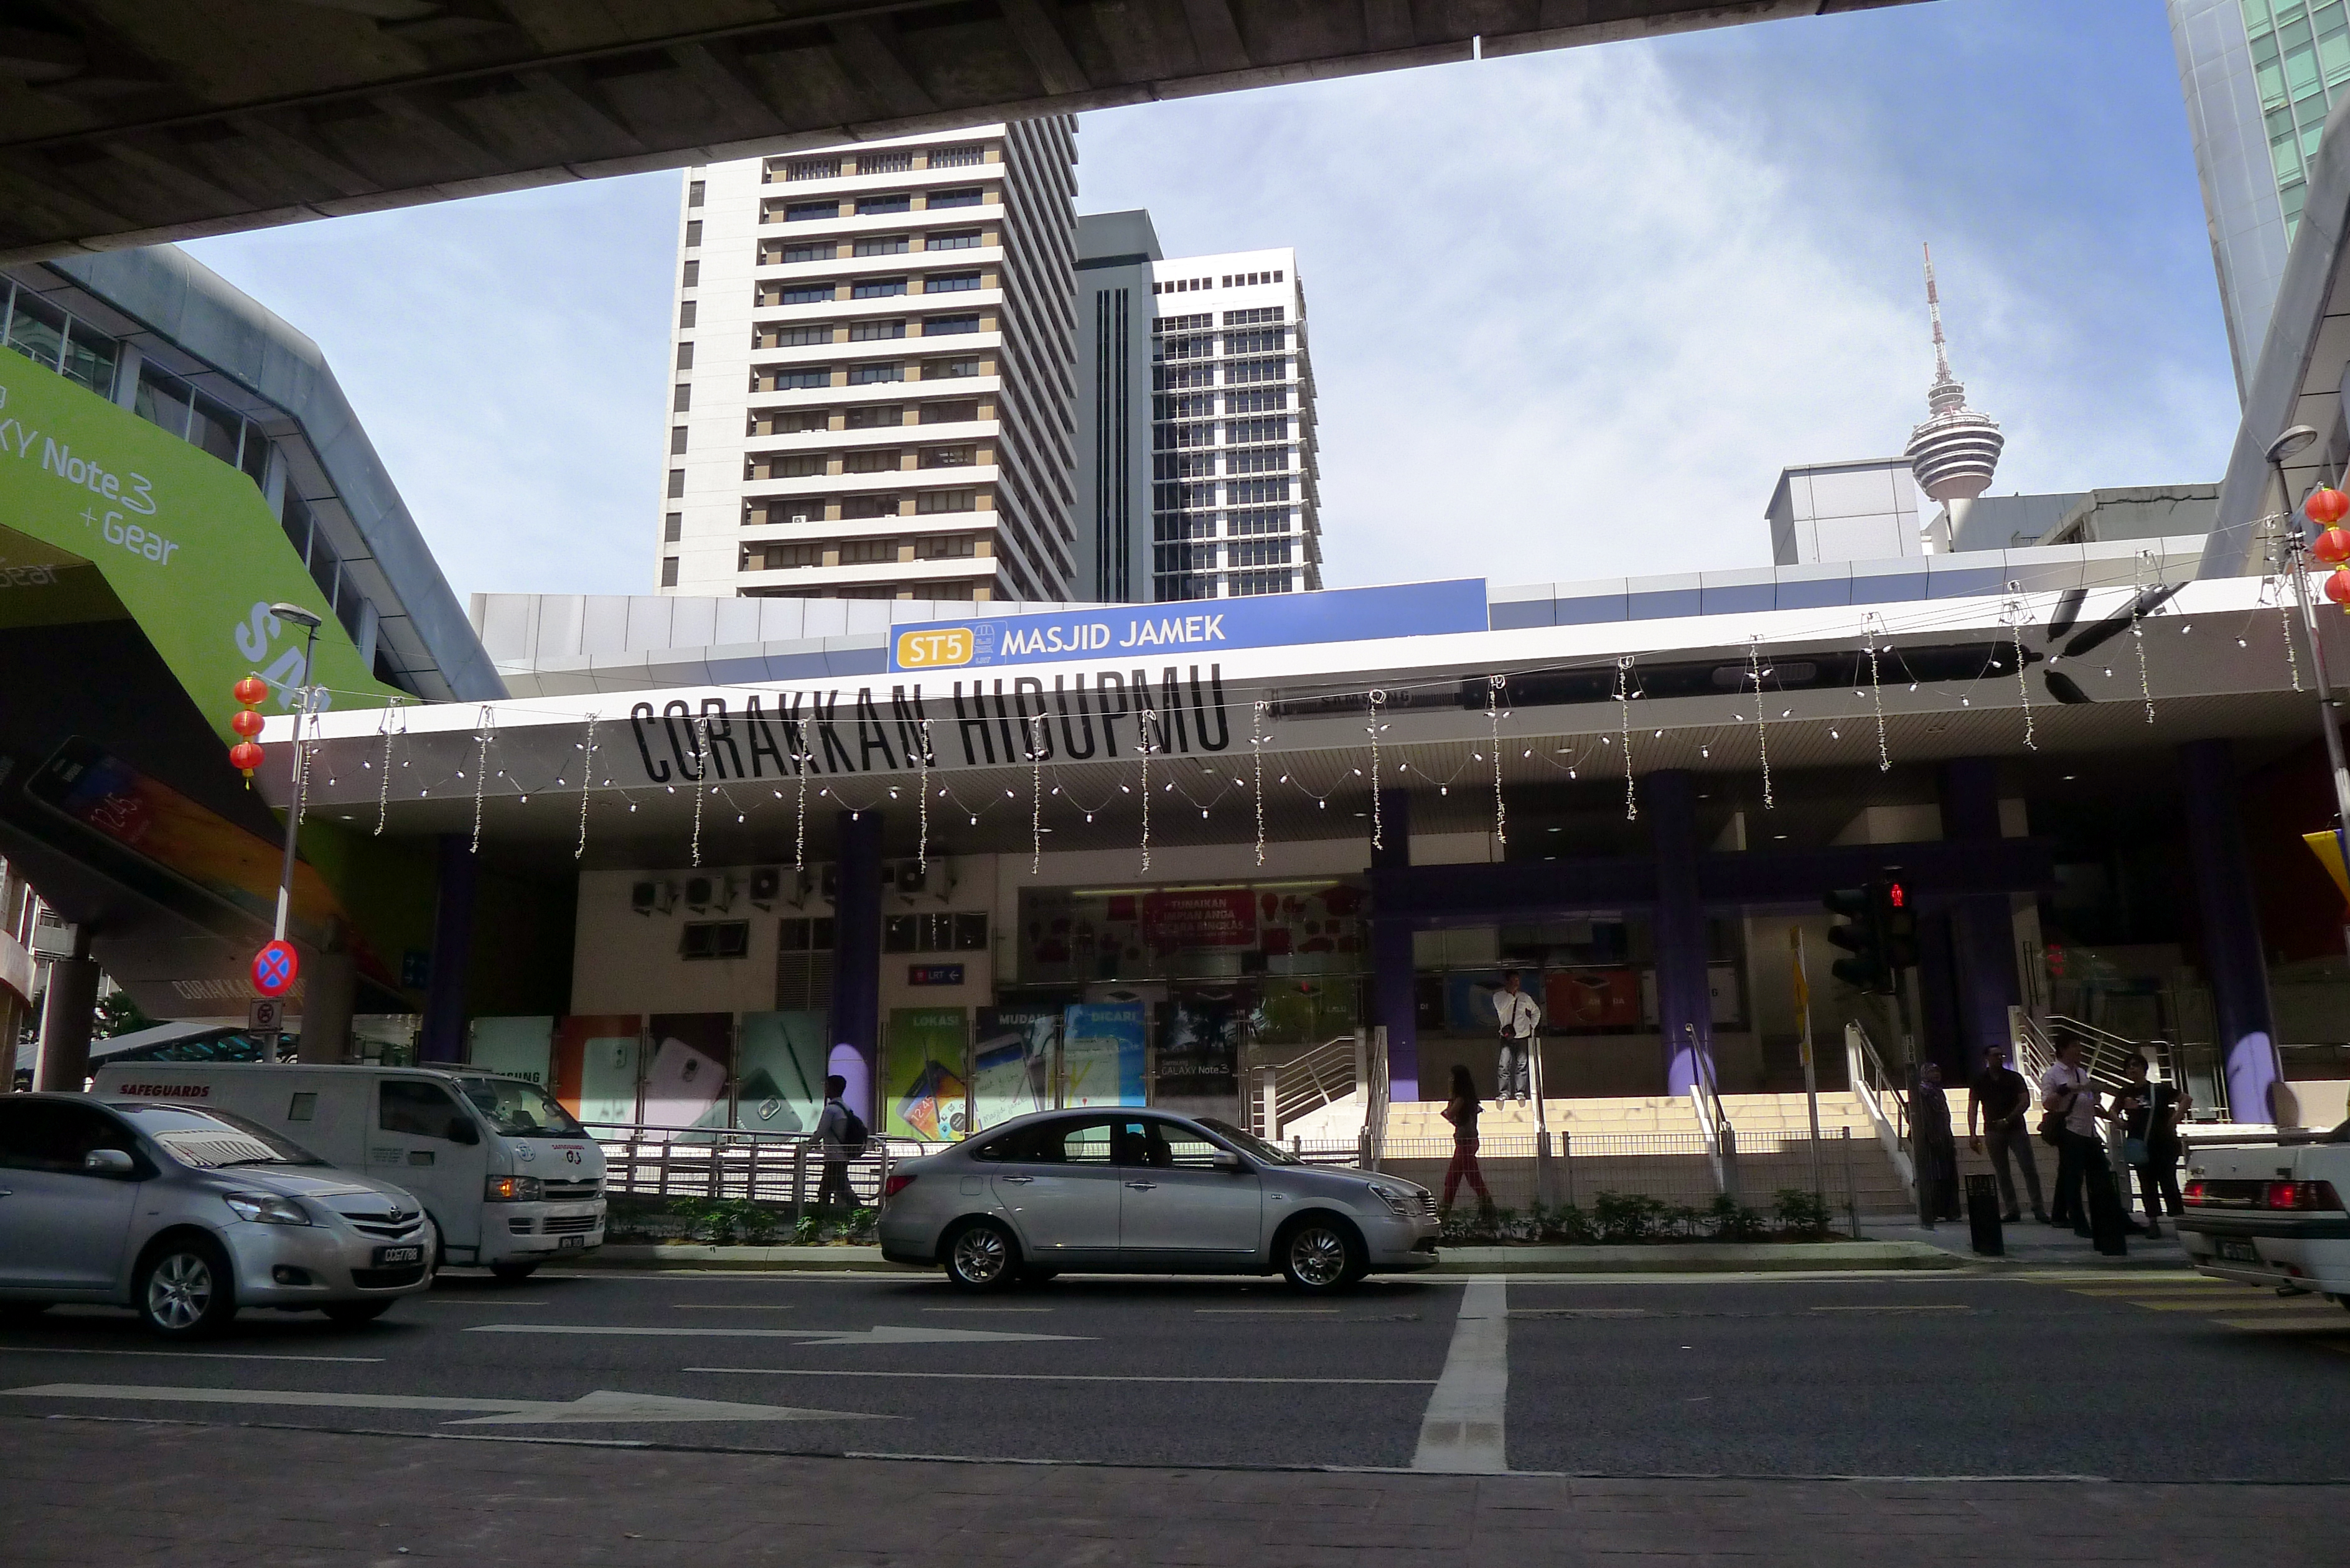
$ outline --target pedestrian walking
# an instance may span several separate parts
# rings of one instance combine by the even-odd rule
[[[2070,1224],[2077,1235],[2085,1238],[2092,1235],[2087,1188],[2102,1180],[2109,1180],[2104,1145],[2098,1136],[2097,1120],[2107,1114],[2099,1107],[2098,1094],[2081,1064],[2082,1046],[2077,1039],[2067,1039],[2057,1046],[2056,1058],[2043,1075],[2040,1085],[2043,1107],[2043,1134],[2058,1147],[2058,1166],[2051,1219],[2057,1225]]]
[[[2005,1223],[2020,1222],[2021,1218],[2012,1165],[2020,1166],[2035,1221],[2049,1223],[2028,1126],[2031,1097],[2028,1082],[2010,1065],[2006,1046],[1993,1044],[1985,1053],[1983,1070],[1969,1087],[1970,1147],[1975,1152],[1983,1153],[1987,1140],[2002,1198]]]
[[[1910,1117],[1919,1219],[1923,1228],[1935,1230],[1938,1220],[1960,1219],[1956,1157],[1952,1119],[1939,1063],[1929,1061],[1921,1064],[1911,1100]]]
[[[2125,1131],[2124,1161],[2135,1170],[2147,1217],[2144,1234],[2159,1237],[2159,1220],[2166,1211],[2175,1220],[2184,1213],[2178,1175],[2181,1149],[2178,1128],[2189,1106],[2189,1098],[2174,1085],[2151,1081],[2148,1060],[2140,1053],[2132,1053],[2126,1069],[2127,1079],[2121,1103]]]
[[[1492,998],[1500,1032],[1498,1102],[1526,1101],[1529,1097],[1531,1052],[1538,1048],[1537,1033],[1543,1011],[1531,996],[1521,990],[1521,973],[1513,969],[1503,973],[1503,989]]]
[[[826,1099],[815,1131],[823,1170],[815,1202],[819,1209],[836,1205],[853,1210],[858,1203],[848,1179],[849,1162],[863,1154],[869,1135],[863,1122],[843,1101],[847,1085],[845,1075],[831,1075],[825,1079]]]
[[[1481,1214],[1490,1220],[1495,1207],[1478,1162],[1480,1103],[1468,1067],[1456,1063],[1450,1075],[1451,1096],[1441,1114],[1453,1127],[1454,1152],[1446,1172],[1440,1206],[1442,1217],[1449,1217],[1459,1187],[1464,1179],[1479,1199]]]

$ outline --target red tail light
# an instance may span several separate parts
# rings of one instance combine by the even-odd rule
[[[915,1174],[904,1172],[894,1172],[887,1179],[882,1195],[885,1200],[894,1197],[916,1180]]]
[[[2189,1181],[2183,1191],[2184,1201],[2189,1205],[2200,1205],[2206,1202],[2208,1189],[2206,1184],[2202,1179]]]
[[[2339,1210],[2344,1207],[2331,1182],[2312,1182],[2275,1181],[2266,1184],[2262,1207],[2274,1210]]]

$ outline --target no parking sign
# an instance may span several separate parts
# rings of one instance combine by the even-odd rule
[[[261,996],[272,998],[283,996],[293,987],[298,974],[298,960],[292,943],[276,939],[263,946],[252,960],[250,973],[255,989]]]

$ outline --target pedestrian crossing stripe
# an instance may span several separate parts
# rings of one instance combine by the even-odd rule
[[[2067,1293],[2096,1300],[2124,1303],[2152,1312],[2208,1314],[2207,1322],[2236,1332],[2272,1337],[2306,1337],[2328,1350],[2350,1355],[2350,1314],[2338,1303],[2315,1294],[2273,1295],[2252,1286],[2200,1277],[2192,1280],[2175,1277],[2168,1281],[2139,1285],[2105,1279],[2095,1284],[2069,1284]]]

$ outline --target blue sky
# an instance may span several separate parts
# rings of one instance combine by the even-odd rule
[[[2010,437],[1996,492],[2216,479],[2233,435],[2236,399],[2161,0],[1939,0],[1930,4],[1163,104],[1085,116],[1079,138],[1082,209],[1149,206],[1170,255],[1289,244],[1301,253],[1320,400],[1326,558],[1332,585],[1470,574],[1509,584],[1766,563],[1762,509],[1782,464],[1898,452],[1931,376],[1918,244],[1933,243],[1957,373]],[[653,579],[677,175],[620,180],[205,241],[194,252],[320,341],[457,590],[645,592]]]

